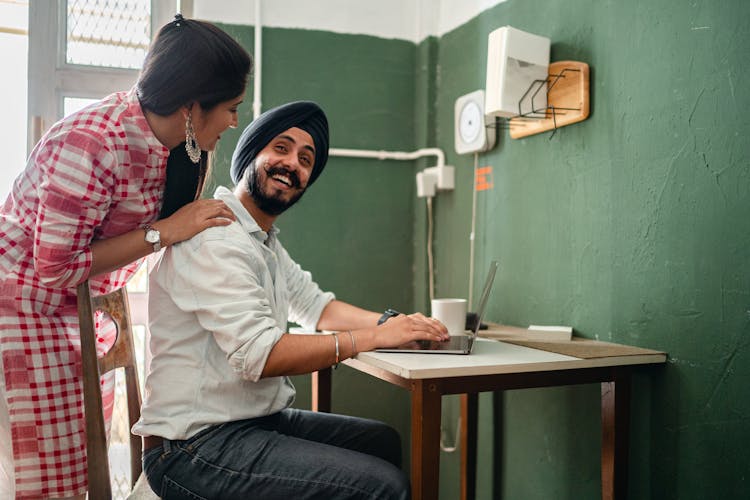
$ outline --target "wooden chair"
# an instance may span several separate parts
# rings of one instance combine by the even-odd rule
[[[77,301],[80,326],[84,390],[84,402],[87,443],[88,499],[107,500],[112,498],[106,435],[103,415],[100,376],[117,368],[124,368],[130,429],[140,417],[141,396],[138,380],[137,365],[132,335],[129,305],[127,291],[123,288],[104,296],[91,297],[88,280],[77,287]],[[131,433],[130,440],[132,490],[129,498],[158,498],[152,491],[142,473],[142,438]],[[114,344],[104,357],[97,359],[95,324],[94,314],[96,310],[102,311],[112,319],[117,327],[117,337]]]

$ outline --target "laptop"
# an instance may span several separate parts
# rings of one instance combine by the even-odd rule
[[[476,323],[473,330],[470,335],[453,335],[446,341],[434,341],[424,340],[416,341],[400,346],[392,348],[379,348],[375,350],[379,352],[414,353],[449,354],[470,354],[479,330],[493,283],[498,265],[497,261],[493,261],[490,265],[489,270],[481,296],[477,313]]]

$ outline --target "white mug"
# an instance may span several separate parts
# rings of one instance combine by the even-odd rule
[[[431,316],[440,321],[446,326],[450,335],[459,335],[464,333],[465,329],[467,309],[467,300],[456,298],[446,298],[444,299],[432,299],[431,304]]]

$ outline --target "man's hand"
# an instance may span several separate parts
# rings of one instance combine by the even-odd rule
[[[446,326],[436,319],[426,317],[420,313],[414,313],[409,315],[400,315],[392,318],[376,328],[374,339],[375,344],[373,349],[396,347],[410,342],[419,340],[438,341],[444,341],[448,339],[449,335]]]

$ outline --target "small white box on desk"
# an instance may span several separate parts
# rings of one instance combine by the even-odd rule
[[[488,322],[488,330],[480,330],[479,336],[489,338],[500,340],[532,341],[543,342],[562,342],[572,340],[574,328],[570,326],[547,326],[531,325],[527,328],[500,324]]]
[[[550,39],[522,31],[509,26],[505,26],[495,30],[489,34],[485,97],[485,115],[508,118],[533,111],[531,98],[535,91],[541,87],[534,97],[533,108],[543,113],[547,105],[546,96],[548,71],[550,54]]]
[[[534,335],[538,340],[561,341],[568,341],[572,339],[573,332],[573,328],[569,326],[550,326],[530,325],[527,330],[527,335]]]

